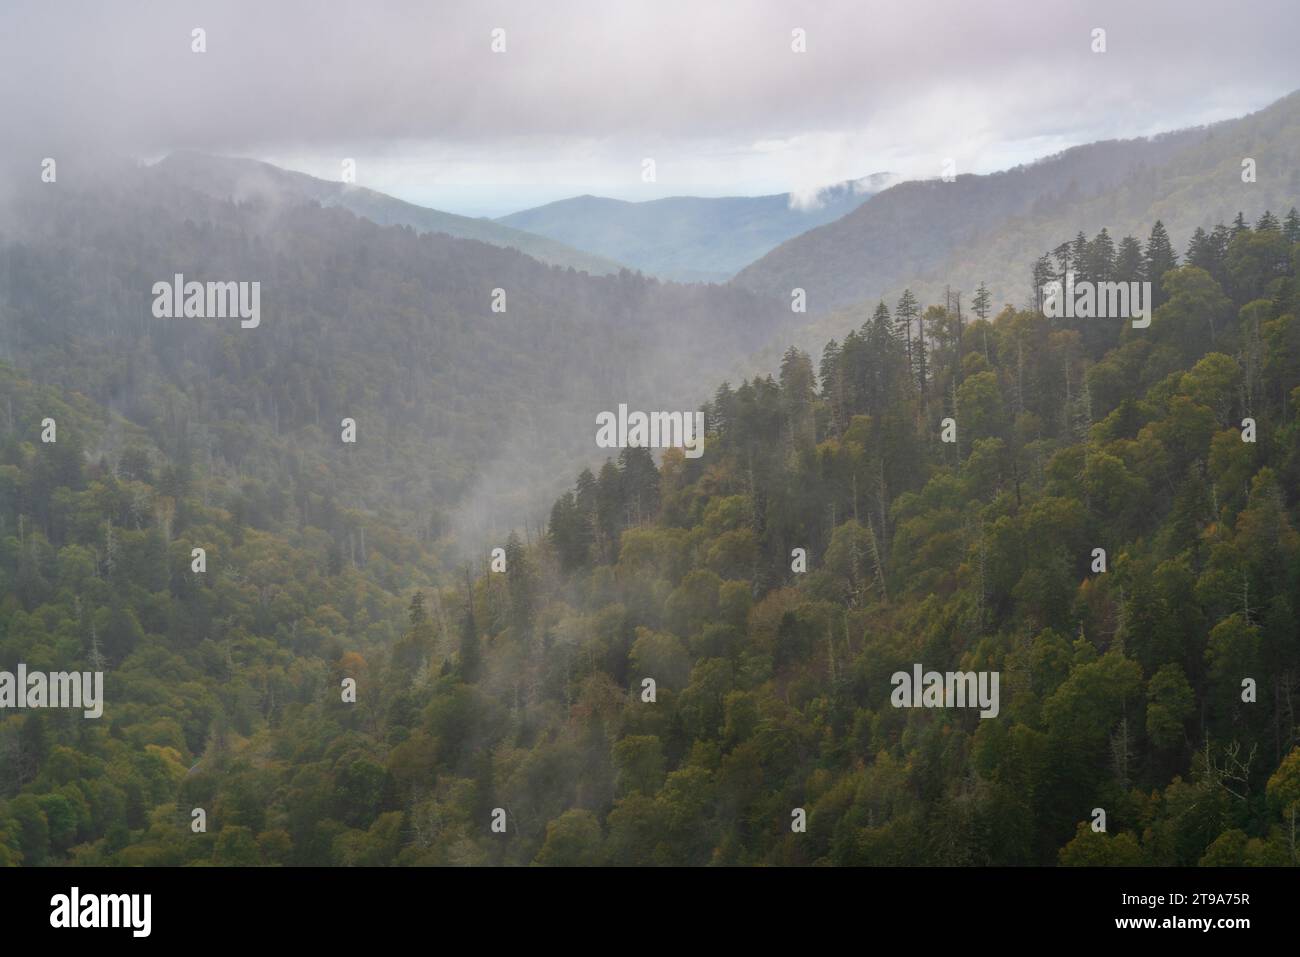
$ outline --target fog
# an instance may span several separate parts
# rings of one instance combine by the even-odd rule
[[[532,2],[43,3],[18,0],[0,10],[0,108],[10,132],[12,158],[55,155],[86,143],[149,159],[183,147],[255,156],[335,179],[341,157],[357,158],[360,183],[453,212],[497,213],[586,190],[632,199],[669,195],[801,191],[882,170],[934,176],[943,158],[953,157],[961,171],[988,172],[1098,138],[1141,135],[1226,118],[1256,109],[1299,84],[1294,51],[1300,12],[1287,0],[1247,0],[1206,28],[1209,4],[1013,0],[992,5],[936,0],[881,5],[839,0],[824,3]],[[657,158],[657,182],[641,183],[640,160]],[[1106,29],[1106,52],[1092,52],[1093,28]],[[205,30],[206,53],[192,53],[192,30]],[[791,52],[795,29],[805,31],[806,53]],[[495,29],[503,30],[504,53],[491,51]]]

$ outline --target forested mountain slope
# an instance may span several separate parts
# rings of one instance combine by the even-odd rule
[[[774,374],[719,389],[705,409],[711,432],[701,459],[629,449],[556,501],[544,539],[508,541],[504,573],[475,564],[460,581],[427,582],[416,536],[372,525],[368,560],[343,549],[323,497],[256,508],[206,499],[212,478],[202,458],[161,447],[65,382],[41,386],[2,369],[3,429],[0,666],[107,661],[109,703],[100,722],[34,712],[0,722],[0,859],[7,863],[430,864],[446,863],[871,864],[1292,864],[1297,861],[1300,542],[1300,239],[1264,215],[1203,263],[1154,271],[1164,299],[1146,330],[1120,320],[1053,320],[1011,308],[976,322],[933,304],[909,344],[885,306],[814,359],[792,348]],[[891,674],[919,663],[928,669],[999,672],[1000,713],[892,707]],[[187,560],[192,542],[210,543],[209,572],[195,577]],[[67,421],[56,445],[36,439],[43,415]],[[341,679],[358,681],[356,704],[340,701]],[[207,810],[207,833],[189,830],[192,809]]]
[[[356,509],[394,512],[431,539],[445,533],[455,512],[482,536],[542,514],[576,459],[595,458],[594,416],[623,402],[685,410],[697,405],[746,336],[767,338],[788,313],[741,290],[668,284],[627,273],[599,277],[543,264],[515,250],[395,226],[379,227],[340,208],[217,199],[157,176],[155,170],[126,168],[91,184],[73,177],[13,199],[0,238],[0,353],[44,383],[74,389],[147,429],[170,455],[184,439],[216,480],[236,488],[311,485]],[[188,280],[261,282],[261,322],[243,329],[237,319],[154,318],[152,285],[180,273]],[[357,422],[356,446],[340,444],[344,417]]]
[[[288,204],[314,201],[325,207],[338,206],[380,225],[406,225],[420,232],[433,232],[518,250],[542,262],[567,268],[571,267],[597,276],[617,273],[624,266],[612,260],[575,249],[553,239],[520,230],[485,219],[462,216],[413,204],[366,187],[321,179],[258,161],[182,151],[169,155],[155,166],[157,174],[183,187],[199,190],[218,198],[244,202],[256,199],[273,204]]]
[[[1199,129],[1184,130],[1148,139],[1094,143],[1008,171],[979,176],[962,174],[959,159],[953,182],[934,179],[899,184],[878,194],[841,219],[790,240],[741,272],[734,283],[788,303],[793,287],[806,289],[810,314],[878,298],[894,301],[906,286],[926,302],[941,301],[947,288],[964,292],[968,302],[978,282],[986,282],[995,307],[1029,301],[1029,274],[1024,264],[1065,237],[1108,227],[1113,235],[1142,234],[1157,220],[1163,221],[1175,246],[1182,249],[1196,228],[1230,220],[1238,210],[1285,210],[1300,203],[1300,95],[1298,91],[1254,114]],[[1243,161],[1252,160],[1252,181],[1243,183]],[[807,341],[823,341],[829,333],[821,326]]]

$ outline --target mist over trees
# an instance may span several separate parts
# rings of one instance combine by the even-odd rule
[[[468,562],[439,534],[438,513],[486,452],[500,408],[457,404],[472,378],[503,374],[504,330],[493,328],[474,263],[488,257],[494,276],[518,271],[534,327],[510,327],[509,351],[539,357],[489,382],[519,415],[557,380],[594,393],[609,370],[581,323],[645,316],[726,306],[731,293],[548,270],[509,252],[364,224],[342,211],[297,207],[250,228],[267,210],[215,203],[204,220],[165,220],[156,246],[108,211],[48,217],[46,232],[3,244],[3,345],[25,360],[0,366],[0,667],[104,667],[109,705],[101,722],[34,710],[0,720],[0,864],[1293,864],[1297,861],[1300,523],[1300,251],[1294,214],[1252,213],[1220,247],[1210,231],[1174,256],[1152,224],[1133,243],[1111,231],[1069,240],[1071,262],[1157,274],[1161,299],[1149,329],[1118,320],[1062,320],[953,293],[938,302],[910,294],[864,307],[862,321],[812,354],[792,347],[764,375],[717,383],[703,408],[709,430],[702,458],[630,448],[561,482],[544,525],[482,542]],[[113,279],[133,257],[143,278],[257,265],[293,292],[260,338],[195,324],[144,328],[145,294]],[[914,664],[1002,674],[1001,716],[892,707],[889,676]],[[109,231],[56,268],[55,247],[81,223]],[[358,448],[338,448],[333,423],[360,404]],[[558,311],[578,291],[600,303],[588,314]],[[436,294],[446,306],[440,323],[413,305]],[[703,335],[740,336],[741,315]],[[42,418],[58,420],[58,442],[40,441]],[[206,809],[207,831],[191,831],[191,809]],[[392,423],[365,447],[373,415]],[[424,443],[434,425],[461,443]],[[207,571],[193,572],[193,547],[206,548]],[[1106,832],[1088,826],[1096,807],[1106,809]],[[500,809],[508,841],[489,830]]]
[[[398,514],[429,542],[445,534],[477,541],[543,517],[575,457],[598,461],[591,425],[597,413],[625,402],[695,408],[717,375],[730,367],[734,341],[766,337],[789,312],[788,301],[768,304],[741,290],[660,282],[624,270],[604,277],[547,265],[512,249],[396,226],[380,227],[347,211],[272,192],[235,202],[211,184],[186,186],[187,164],[154,167],[113,166],[49,190],[32,189],[13,198],[0,240],[0,351],[46,383],[76,390],[148,430],[159,447],[173,454],[183,441],[228,495],[251,483],[267,494],[274,483],[291,499],[310,489],[364,512]],[[179,273],[195,281],[253,278],[265,289],[262,326],[250,331],[224,320],[158,320],[151,315],[152,284]],[[340,454],[337,435],[344,416],[358,423],[356,454]]]

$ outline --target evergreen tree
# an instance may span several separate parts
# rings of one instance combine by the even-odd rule
[[[880,301],[873,313],[871,320],[865,325],[863,338],[868,369],[868,381],[866,393],[867,410],[873,412],[884,408],[894,384],[900,356],[898,341],[890,312],[884,302]]]
[[[393,665],[398,673],[398,680],[403,684],[407,683],[417,670],[432,654],[435,641],[435,633],[425,608],[425,597],[423,592],[417,590],[412,597],[408,610],[408,627],[406,632],[393,647]]]
[[[607,459],[600,470],[597,487],[596,528],[597,536],[596,541],[603,561],[613,561],[616,555],[618,539],[624,527],[625,501],[623,488],[622,475],[612,459]]]
[[[1104,226],[1088,245],[1086,257],[1088,277],[1092,280],[1098,282],[1112,281],[1116,267],[1116,259],[1115,244]]]
[[[732,423],[734,411],[734,393],[728,382],[724,380],[715,392],[712,408],[713,413],[711,422],[706,422],[706,427],[718,433],[724,433],[728,431]]]
[[[1198,226],[1194,231],[1189,243],[1184,259],[1186,264],[1205,269],[1207,258],[1210,254],[1209,236],[1203,228]]]
[[[1145,265],[1140,242],[1134,236],[1125,236],[1119,244],[1116,256],[1114,271],[1115,280],[1123,282],[1138,282],[1146,280]]]
[[[1044,254],[1035,261],[1032,271],[1032,283],[1033,293],[1030,301],[1035,312],[1041,313],[1044,306],[1044,291],[1048,284],[1052,282],[1054,278],[1049,254]]]
[[[926,401],[929,376],[929,368],[928,353],[930,346],[926,328],[924,309],[917,317],[917,336],[914,346],[914,372],[922,403]]]
[[[840,347],[837,341],[832,338],[824,347],[821,361],[819,365],[819,379],[822,395],[829,397],[835,392],[835,382],[839,373]]]
[[[1283,234],[1288,242],[1295,243],[1300,242],[1300,212],[1293,206],[1289,211],[1285,219],[1283,227]]]
[[[658,513],[660,501],[660,475],[650,449],[643,447],[630,447],[620,451],[619,465],[622,476],[622,485],[629,524],[640,524],[654,519]]]
[[[1073,270],[1078,269],[1075,266],[1070,244],[1066,242],[1055,247],[1052,254],[1055,259],[1057,267],[1055,279],[1063,284],[1067,283],[1068,274]]]
[[[564,571],[572,571],[587,564],[590,559],[590,548],[592,541],[591,513],[586,513],[579,507],[575,494],[571,491],[561,496],[552,506],[548,528],[548,538]]]
[[[1222,286],[1227,284],[1227,257],[1229,244],[1233,235],[1225,224],[1218,223],[1210,234],[1208,244],[1209,248],[1208,253],[1209,260],[1213,265],[1212,269],[1207,270]]]
[[[1147,280],[1151,282],[1154,302],[1157,306],[1163,303],[1165,299],[1162,282],[1166,273],[1178,266],[1177,256],[1173,249],[1166,230],[1162,222],[1158,219],[1152,228],[1145,250],[1145,269]]]
[[[584,516],[589,525],[594,519],[597,502],[597,480],[589,468],[584,468],[578,477],[575,487],[575,506],[579,513]]]
[[[986,320],[990,311],[991,305],[991,296],[984,282],[982,280],[978,287],[972,302],[972,307],[977,316],[981,320]]]
[[[903,331],[908,366],[909,370],[914,367],[913,340],[913,327],[919,312],[919,304],[909,287],[903,293],[896,305],[895,314],[895,322]],[[909,376],[909,386],[911,381]]]
[[[1070,246],[1070,258],[1073,265],[1075,282],[1091,281],[1094,277],[1090,274],[1089,251],[1089,243],[1084,233],[1079,231]]]
[[[779,378],[782,394],[790,408],[794,410],[803,410],[809,407],[815,395],[816,385],[810,357],[805,353],[791,346],[786,351],[782,359]]]

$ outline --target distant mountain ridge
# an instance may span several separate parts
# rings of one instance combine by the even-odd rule
[[[1006,302],[1022,305],[1029,296],[1032,260],[1082,230],[1090,236],[1104,226],[1117,241],[1128,232],[1145,241],[1155,219],[1163,221],[1180,255],[1194,229],[1232,220],[1239,209],[1254,217],[1269,208],[1279,215],[1300,202],[1300,91],[1246,117],[1143,139],[1105,141],[1080,146],[1014,169],[987,175],[960,175],[952,182],[933,180],[900,183],[875,195],[842,218],[787,241],[737,274],[733,284],[788,303],[792,288],[804,288],[810,314],[883,299],[892,307],[901,290],[910,286],[923,301],[942,301],[945,286],[965,292],[967,301],[980,281],[987,283],[996,309]],[[1248,157],[1256,162],[1256,180],[1242,182],[1242,162]],[[808,337],[817,342],[825,329]]]
[[[254,196],[269,198],[297,197],[324,205],[342,207],[379,225],[404,225],[421,232],[445,234],[454,238],[473,239],[500,247],[516,249],[546,264],[573,268],[596,276],[616,274],[624,265],[608,259],[572,248],[555,240],[499,224],[487,219],[467,217],[413,204],[365,187],[326,180],[256,160],[218,156],[189,150],[172,153],[156,165],[157,173],[218,198],[248,199]]]
[[[891,174],[881,173],[845,182],[819,190],[812,202],[802,203],[791,193],[749,197],[671,197],[638,203],[585,194],[497,218],[498,223],[554,239],[581,250],[615,259],[657,277],[681,281],[723,281],[789,238],[848,214],[889,182]]]

